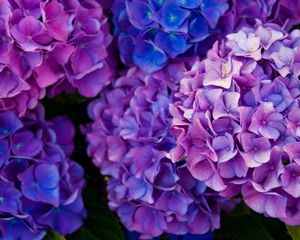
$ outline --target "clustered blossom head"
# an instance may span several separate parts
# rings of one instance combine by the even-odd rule
[[[233,3],[233,16],[234,26],[235,30],[240,30],[240,28],[247,26],[254,26],[256,17],[265,23],[275,23],[281,26],[287,30],[290,30],[294,25],[299,24],[300,10],[300,1],[288,0],[234,0]]]
[[[118,38],[118,45],[122,62],[129,66],[137,65],[144,71],[150,73],[161,69],[172,59],[180,57],[206,53],[207,50],[211,48],[212,44],[215,40],[224,38],[226,34],[242,28],[242,27],[255,25],[255,18],[259,18],[264,22],[275,22],[288,29],[295,24],[299,24],[300,10],[299,1],[287,0],[254,0],[250,1],[246,0],[231,1],[225,0],[143,0],[115,0],[112,9],[114,17],[115,34]]]
[[[267,216],[278,218],[291,225],[300,225],[300,219],[300,113],[300,30],[295,30],[288,34],[275,24],[262,24],[258,20],[255,28],[244,28],[238,32],[227,35],[227,41],[216,42],[204,61],[195,63],[191,70],[187,72],[181,83],[180,90],[176,96],[180,99],[171,106],[170,111],[174,118],[172,129],[178,145],[171,152],[171,159],[175,162],[186,159],[189,171],[197,179],[203,181],[212,189],[219,192],[221,196],[231,197],[241,193],[247,205],[256,211]]]
[[[233,206],[223,198],[218,196],[201,182],[192,177],[187,168],[185,163],[172,163],[169,157],[169,151],[176,145],[170,131],[170,123],[169,106],[173,95],[172,90],[176,89],[183,73],[186,69],[187,65],[182,62],[176,62],[168,65],[164,70],[151,75],[146,74],[136,68],[132,68],[114,83],[113,87],[103,92],[101,98],[91,103],[89,107],[89,115],[94,121],[89,127],[87,134],[87,139],[89,143],[88,152],[93,158],[93,163],[101,169],[101,173],[109,177],[107,188],[110,208],[116,210],[123,224],[130,230],[142,233],[142,239],[160,235],[164,232],[179,234],[184,234],[188,232],[201,234],[219,227],[221,207],[229,209]]]
[[[149,73],[162,69],[168,62],[168,61],[184,54],[188,55],[189,48],[193,54],[197,49],[197,44],[221,31],[223,27],[220,19],[230,14],[225,14],[229,8],[229,4],[227,0],[192,0],[188,1],[182,0],[175,1],[169,0],[116,0],[112,8],[114,16],[115,33],[118,37],[118,44],[122,62],[130,66],[135,65],[139,66],[142,70]],[[204,50],[203,45],[200,50]]]
[[[41,0],[28,1],[24,0],[1,0],[0,5],[0,86],[1,90],[0,97],[0,110],[17,110],[20,115],[24,115],[27,108],[32,109],[37,105],[38,99],[44,97],[46,87],[52,86],[51,94],[56,94],[63,90],[76,88],[84,97],[94,97],[110,79],[113,72],[109,64],[107,48],[112,40],[107,22],[101,7],[96,0],[76,0],[72,1],[60,0],[47,1]]]
[[[68,158],[72,151],[72,143],[75,129],[69,119],[65,117],[57,117],[48,122],[44,120],[44,114],[43,109],[39,104],[36,110],[28,112],[24,118],[20,119],[11,111],[0,112],[0,225],[0,239],[43,239],[47,230],[52,230],[64,235],[71,233],[81,226],[82,222],[86,215],[81,196],[81,192],[84,185],[83,174],[83,169],[76,163]]]

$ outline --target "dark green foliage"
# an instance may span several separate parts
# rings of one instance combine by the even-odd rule
[[[82,240],[80,239],[102,240],[106,239],[113,240],[124,240],[123,230],[119,222],[117,217],[107,208],[107,203],[104,196],[100,194],[100,192],[93,188],[87,187],[84,193],[84,200],[86,208],[87,208],[88,216],[83,226],[77,231],[74,234],[67,236],[67,240]]]
[[[216,240],[291,240],[290,236],[288,235],[284,224],[277,219],[269,218],[263,216],[254,212],[248,208],[245,204],[241,203],[237,207],[232,213],[226,213],[222,215],[221,220],[221,229],[215,231],[214,238]]]

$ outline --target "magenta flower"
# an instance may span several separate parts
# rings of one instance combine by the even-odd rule
[[[52,47],[54,48],[47,52],[44,52],[42,62],[33,70],[35,75],[35,79],[39,87],[44,88],[52,85],[65,78],[65,72],[64,67],[67,63],[70,57],[74,50],[74,47],[69,45],[58,44]]]
[[[73,92],[75,88],[85,97],[95,97],[105,85],[109,83],[114,74],[113,67],[115,63],[114,58],[108,54],[108,48],[112,40],[107,20],[99,3],[95,0],[89,1],[89,3],[81,2],[68,3],[68,1],[56,0],[49,2],[39,0],[29,1],[1,1],[0,28],[1,39],[0,44],[0,51],[2,58],[0,65],[0,86],[3,90],[0,94],[0,110],[14,110],[21,116],[26,114],[27,109],[32,109],[36,107],[39,99],[44,98],[46,89],[51,97],[64,91]]]
[[[19,23],[13,26],[11,30],[11,33],[14,38],[20,45],[23,51],[35,51],[39,49],[49,49],[49,46],[51,42],[51,39],[46,32],[46,28],[45,27],[39,20],[32,16],[25,16],[25,17],[21,19]]]

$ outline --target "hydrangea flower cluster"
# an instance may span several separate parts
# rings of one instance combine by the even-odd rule
[[[208,38],[215,33],[220,32],[223,26],[220,20],[229,8],[228,0],[192,0],[188,1],[182,0],[175,1],[165,0],[115,0],[112,10],[114,15],[115,33],[118,37],[118,44],[122,62],[129,66],[136,65],[148,73],[154,72],[161,69],[167,64],[170,59],[173,59],[185,53],[192,48],[197,48],[198,43]]]
[[[77,88],[81,94],[86,97],[95,97],[114,73],[109,64],[107,48],[112,40],[106,18],[103,14],[101,6],[94,0],[76,0],[72,1],[60,0],[47,1],[35,0],[31,1],[21,0],[2,0],[0,4],[0,57],[0,110],[7,110],[14,109],[21,115],[25,114],[27,108],[32,109],[36,106],[39,99],[45,96],[45,87],[54,86],[51,95],[67,89]]]
[[[115,0],[112,10],[114,16],[115,34],[118,38],[118,45],[122,62],[129,66],[137,65],[144,71],[150,73],[162,69],[170,60],[183,56],[191,56],[205,53],[217,39],[224,38],[226,34],[242,28],[242,27],[255,25],[255,18],[259,18],[262,22],[276,22],[287,29],[299,22],[300,12],[299,2],[290,0],[273,0],[275,1],[261,0],[248,1],[246,0],[232,1],[222,0],[177,0],[173,1],[169,0]]]
[[[204,182],[196,180],[189,172],[184,162],[172,163],[169,157],[169,151],[176,145],[170,131],[171,117],[168,110],[173,96],[172,90],[176,89],[183,73],[189,64],[189,60],[187,63],[181,62],[172,62],[162,71],[151,74],[146,74],[136,68],[132,68],[114,83],[113,87],[104,91],[100,98],[91,103],[88,110],[90,116],[94,121],[87,130],[88,150],[89,155],[93,157],[94,164],[100,168],[102,174],[109,177],[107,188],[110,208],[116,211],[124,225],[130,230],[142,233],[141,239],[160,235],[164,232],[178,234],[192,233],[200,234],[220,227],[220,209],[231,209],[233,205],[205,186]]]
[[[83,220],[86,215],[81,196],[81,192],[84,185],[83,174],[83,169],[76,163],[68,158],[72,151],[72,143],[75,130],[69,119],[65,117],[58,117],[48,122],[44,120],[44,109],[39,105],[35,111],[31,111],[22,119],[18,118],[14,112],[10,111],[0,112],[0,173],[1,177],[0,182],[0,239],[42,239],[45,235],[47,230],[51,230],[56,231],[63,235],[69,234],[81,226]]]
[[[290,30],[294,25],[299,24],[300,10],[300,2],[292,0],[250,0],[252,1],[244,0],[236,0],[233,4],[233,13],[232,18],[234,22],[234,29],[237,31],[244,27],[255,26],[255,18],[259,19],[264,23],[275,23],[281,26],[286,30]]]
[[[300,219],[300,164],[299,160],[300,152],[300,83],[299,79],[300,71],[300,30],[295,30],[288,34],[277,25],[269,23],[265,25],[258,21],[255,28],[244,28],[238,32],[227,35],[227,41],[216,42],[204,61],[195,63],[191,70],[187,72],[181,83],[180,90],[176,96],[180,99],[171,106],[170,113],[174,116],[172,130],[178,144],[171,152],[171,159],[175,162],[185,159],[189,170],[196,179],[203,181],[214,190],[219,192],[221,196],[231,197],[241,193],[247,205],[254,210],[267,216],[277,218],[291,225],[300,225]]]

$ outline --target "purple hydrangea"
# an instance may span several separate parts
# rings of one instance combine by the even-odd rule
[[[0,173],[1,177],[0,184],[0,233],[1,239],[42,239],[45,235],[47,230],[51,230],[56,231],[63,235],[71,233],[81,226],[86,214],[81,195],[82,189],[85,183],[83,177],[83,169],[75,162],[69,159],[72,152],[67,146],[72,147],[72,143],[74,135],[74,127],[67,117],[57,117],[50,121],[45,121],[44,116],[44,110],[40,104],[36,109],[27,113],[22,119],[18,118],[14,112],[10,111],[0,112]]]
[[[224,38],[226,34],[242,28],[242,27],[255,25],[255,18],[261,19],[264,22],[275,22],[285,26],[288,29],[299,21],[300,12],[299,11],[298,1],[286,0],[256,0],[252,1],[240,0],[236,1],[218,0],[148,0],[115,0],[112,9],[114,17],[115,34],[118,38],[118,45],[122,62],[129,66],[137,65],[144,71],[149,73],[157,71],[161,69],[172,59],[184,56],[188,56],[205,53],[217,39]]]
[[[101,7],[96,0],[71,1],[59,0],[48,1],[38,0],[31,1],[21,0],[3,0],[0,4],[0,52],[1,56],[0,65],[0,110],[16,110],[21,116],[25,114],[27,108],[32,109],[37,105],[38,100],[44,97],[46,88],[51,88],[50,96],[66,90],[78,89],[81,95],[88,97],[93,97],[97,95],[104,85],[108,83],[113,74],[112,62],[108,55],[108,50],[112,37],[109,33],[109,27]]]
[[[178,88],[179,79],[183,77],[183,73],[189,65],[189,60],[185,63],[176,61],[169,64],[164,70],[151,74],[146,74],[136,68],[132,68],[120,78],[115,81],[112,87],[106,89],[99,99],[93,101],[89,106],[88,111],[93,123],[86,129],[87,139],[89,143],[88,150],[89,155],[93,157],[94,164],[100,168],[102,174],[108,177],[108,189],[109,207],[117,212],[123,224],[130,230],[142,233],[142,239],[160,235],[164,232],[178,234],[191,233],[200,234],[218,228],[220,223],[220,209],[230,209],[233,205],[206,187],[203,181],[198,181],[190,174],[184,161],[175,164],[171,162],[169,152],[176,145],[170,130],[171,119],[168,108],[173,98],[173,91]]]
[[[178,100],[171,106],[170,111],[173,117],[172,131],[176,139],[177,147],[171,150],[171,158],[174,163],[186,160],[188,169],[195,178],[206,183],[212,189],[219,192],[221,196],[229,198],[241,193],[247,205],[254,210],[267,216],[278,218],[290,225],[300,225],[299,201],[300,177],[300,119],[299,115],[300,103],[299,61],[300,47],[300,30],[295,30],[288,34],[277,25],[269,23],[263,24],[257,20],[256,27],[252,28],[243,28],[238,32],[227,35],[227,40],[215,43],[203,61],[199,61],[187,72],[181,82],[180,91],[176,96]]]

